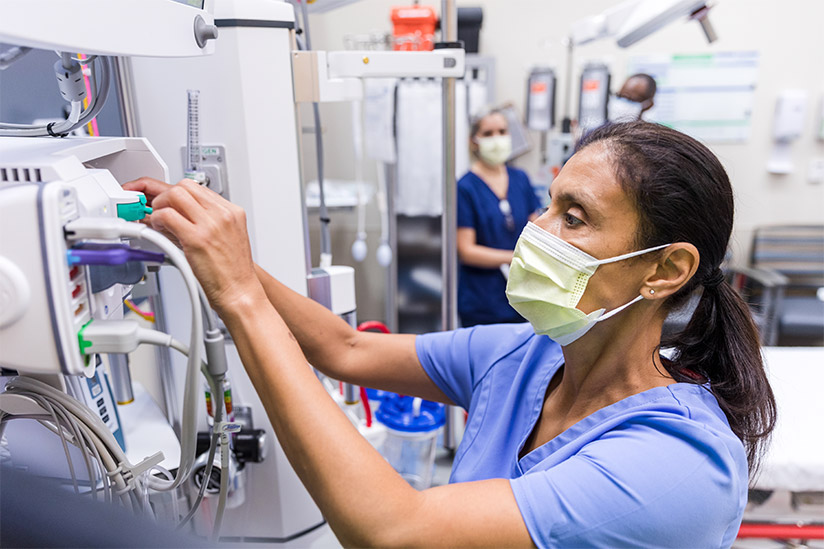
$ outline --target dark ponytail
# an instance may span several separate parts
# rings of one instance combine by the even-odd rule
[[[748,308],[734,289],[725,282],[720,266],[725,255],[732,230],[734,209],[732,189],[724,168],[710,150],[690,137],[664,126],[643,122],[632,122],[604,126],[586,135],[578,145],[579,150],[597,143],[607,148],[616,168],[618,178],[624,189],[634,200],[639,211],[640,225],[637,246],[641,249],[672,242],[689,242],[696,246],[700,254],[699,266],[693,278],[665,304],[669,310],[679,307],[695,292],[701,292],[701,297],[690,321],[683,331],[662,340],[661,345],[673,351],[672,358],[663,364],[670,375],[678,382],[707,384],[724,412],[732,429],[746,447],[751,478],[755,473],[776,419],[776,404],[764,370],[758,333]]]

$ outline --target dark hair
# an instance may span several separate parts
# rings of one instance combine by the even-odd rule
[[[644,80],[646,87],[646,99],[652,99],[657,91],[657,86],[656,82],[654,78],[648,74],[644,73],[637,73],[627,78],[627,81],[631,80],[636,78]]]
[[[577,151],[596,144],[604,145],[616,169],[619,183],[636,204],[640,221],[637,243],[638,249],[676,242],[689,242],[699,250],[700,260],[696,273],[666,304],[669,311],[683,304],[700,286],[702,293],[695,312],[684,330],[662,340],[660,345],[675,351],[671,359],[662,364],[677,382],[707,384],[724,412],[734,433],[740,438],[746,447],[751,478],[755,473],[776,420],[776,404],[764,369],[758,333],[748,308],[736,291],[724,281],[720,269],[732,230],[734,208],[732,188],[726,172],[720,162],[708,148],[689,136],[661,125],[640,121],[605,125],[584,136],[577,146]]]

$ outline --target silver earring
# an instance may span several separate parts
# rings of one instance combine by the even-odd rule
[[[654,289],[650,289],[649,291],[650,295],[654,295],[655,294],[655,290]]]

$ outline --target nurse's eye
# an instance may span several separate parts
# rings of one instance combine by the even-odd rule
[[[563,218],[565,225],[572,228],[580,226],[584,224],[582,220],[573,215],[569,213],[564,213]]]

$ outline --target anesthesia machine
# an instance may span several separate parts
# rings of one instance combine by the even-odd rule
[[[139,8],[128,0],[9,0],[0,5],[0,42],[14,48],[0,53],[7,62],[33,48],[59,51],[53,70],[69,116],[40,125],[0,122],[0,384],[0,459],[7,464],[50,479],[92,499],[119,504],[140,514],[227,542],[299,542],[325,522],[288,463],[227,331],[211,310],[184,256],[167,238],[139,222],[151,211],[144,196],[120,186],[145,175],[171,183],[188,176],[246,209],[254,260],[293,290],[312,296],[355,325],[354,277],[351,268],[332,265],[328,254],[314,270],[309,261],[306,214],[301,187],[299,102],[360,101],[365,77],[459,77],[464,71],[464,50],[452,46],[428,52],[327,52],[310,50],[305,13],[297,21],[293,4],[269,0],[141,0]],[[70,135],[96,117],[107,96],[117,93],[125,137],[78,137]],[[155,361],[127,357],[141,344],[160,348]],[[157,387],[131,381],[150,370]],[[139,322],[129,308],[155,323]],[[151,304],[151,314],[140,310],[144,302]],[[350,388],[346,401],[358,400]]]

